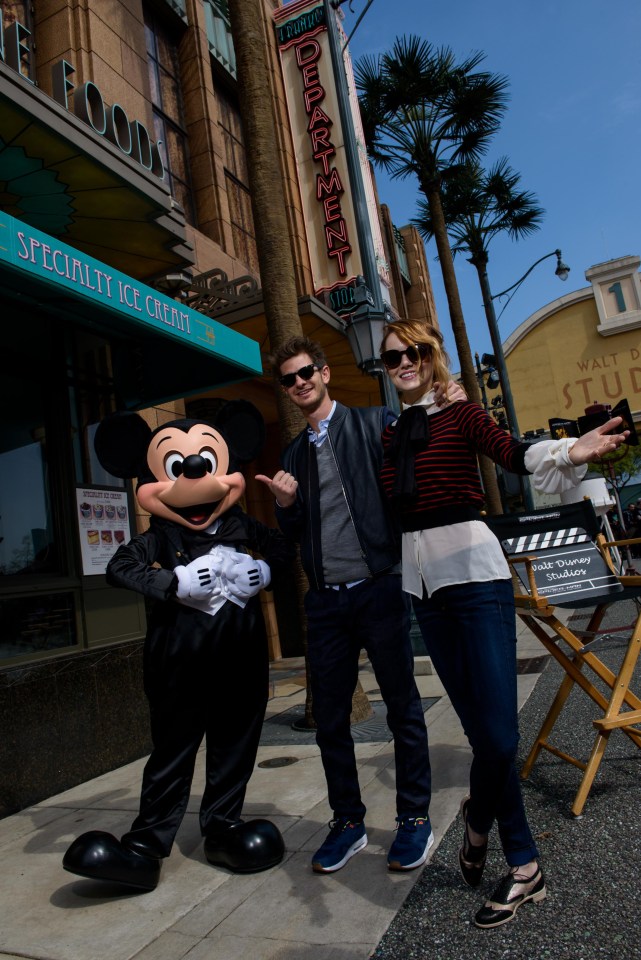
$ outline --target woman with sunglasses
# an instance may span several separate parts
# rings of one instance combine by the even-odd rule
[[[437,409],[434,403],[434,384],[450,380],[441,332],[428,324],[412,321],[396,321],[385,328],[380,355],[402,400],[403,414],[383,431],[384,462],[380,478],[401,522],[403,587],[410,595],[428,653],[460,719],[474,754],[470,772],[470,794],[461,805],[465,835],[458,859],[465,882],[473,888],[480,884],[485,864],[489,832],[495,820],[509,871],[475,917],[476,926],[490,929],[511,920],[521,903],[544,900],[546,890],[536,846],[526,818],[515,762],[518,738],[515,611],[510,573],[499,542],[479,515],[484,499],[477,466],[476,454],[484,454],[507,470],[519,474],[533,474],[536,487],[552,493],[575,486],[586,470],[582,465],[617,447],[626,435],[610,436],[608,432],[622,421],[618,418],[577,440],[542,441],[532,445],[521,443],[497,426],[480,406],[468,401]]]

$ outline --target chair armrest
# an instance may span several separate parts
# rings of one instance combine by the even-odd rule
[[[601,533],[596,536],[596,542],[605,562],[612,573],[619,579],[623,586],[633,587],[641,585],[641,576],[634,570],[629,571],[626,575],[616,569],[610,552],[612,548],[623,548],[637,544],[641,544],[641,537],[630,538],[620,540],[606,541],[603,534]]]
[[[526,568],[526,574],[528,581],[531,597],[536,600],[540,599],[537,585],[535,579],[533,567],[532,563],[538,559],[538,557],[533,555],[526,555],[515,558],[508,557],[509,564],[515,567],[517,563],[524,563]]]
[[[625,539],[609,541],[604,541],[603,546],[608,548],[615,547],[627,546],[632,545],[641,544],[641,537],[634,537]]]

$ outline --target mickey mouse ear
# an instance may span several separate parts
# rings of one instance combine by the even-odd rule
[[[152,431],[144,419],[137,414],[131,413],[116,413],[101,421],[95,433],[94,444],[97,457],[103,468],[116,477],[126,479],[141,476],[146,469],[146,457]]]
[[[257,457],[265,443],[266,432],[263,418],[259,410],[250,402],[246,400],[234,400],[226,403],[218,410],[212,422],[215,427],[220,430],[227,440],[231,451],[237,460],[242,463],[249,463]]]

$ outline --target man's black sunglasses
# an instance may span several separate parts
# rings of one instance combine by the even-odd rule
[[[300,368],[299,370],[294,373],[288,373],[278,378],[281,385],[285,388],[291,388],[295,384],[297,376],[304,381],[309,381],[313,376],[315,371],[320,369],[316,364],[310,364]]]
[[[431,355],[431,349],[428,344],[420,343],[419,344],[409,345],[403,350],[392,349],[381,352],[381,358],[385,366],[389,369],[396,369],[401,363],[403,355],[407,355],[408,360],[412,363],[416,363],[419,359],[422,361]]]

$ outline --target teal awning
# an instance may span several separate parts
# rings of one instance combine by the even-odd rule
[[[66,244],[0,211],[0,284],[6,292],[42,309],[99,329],[124,344],[118,351],[120,369],[136,371],[137,387],[132,381],[129,405],[138,407],[207,390],[219,385],[260,375],[262,371],[259,345],[253,340]]]

